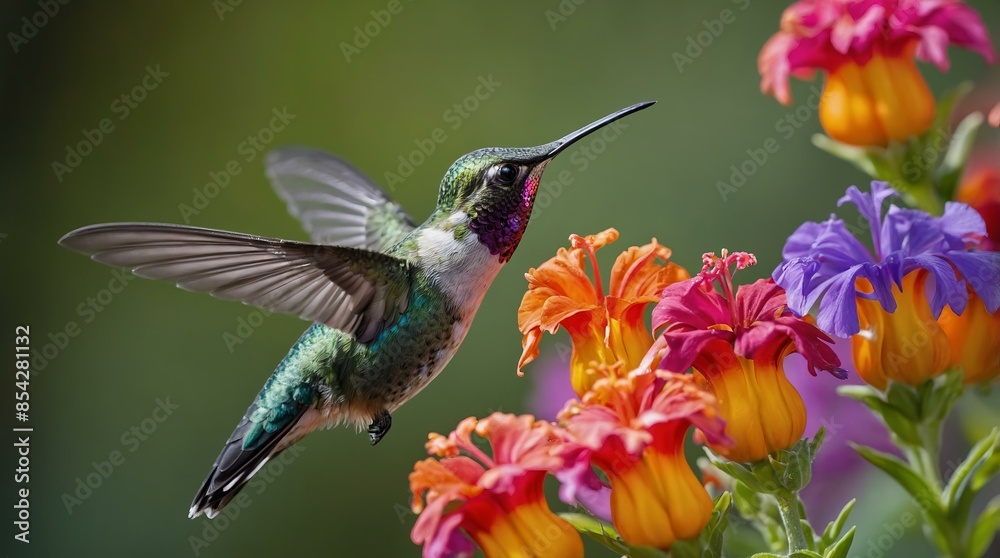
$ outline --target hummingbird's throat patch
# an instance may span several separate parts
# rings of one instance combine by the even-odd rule
[[[487,248],[491,254],[499,256],[500,263],[506,263],[512,256],[522,237],[531,214],[545,163],[535,168],[525,180],[523,187],[519,191],[503,192],[499,195],[476,203],[469,226]]]

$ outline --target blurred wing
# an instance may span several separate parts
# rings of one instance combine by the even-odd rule
[[[266,158],[267,173],[277,194],[288,203],[289,212],[300,220],[314,243],[345,246],[383,252],[407,235],[416,225],[410,216],[377,185],[352,166],[331,154],[313,149],[292,147],[271,151]]]
[[[394,322],[406,308],[410,282],[410,268],[404,261],[384,254],[354,248],[317,245],[179,225],[140,223],[91,225],[69,233],[59,243],[109,266],[130,268],[138,276],[172,281],[183,289],[210,293],[219,298],[235,300],[320,323],[354,334],[364,343],[373,339],[383,327]]]

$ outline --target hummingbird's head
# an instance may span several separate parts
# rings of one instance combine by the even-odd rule
[[[556,141],[530,148],[485,148],[474,151],[458,159],[447,172],[441,183],[437,208],[452,219],[460,216],[471,234],[475,234],[483,245],[503,263],[509,260],[520,241],[529,220],[542,175],[548,163],[558,154],[583,137],[627,115],[651,106],[655,102],[644,102],[622,109],[590,124]]]

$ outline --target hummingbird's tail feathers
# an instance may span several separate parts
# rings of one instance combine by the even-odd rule
[[[360,340],[367,341],[397,318],[407,308],[411,271],[407,262],[386,254],[353,248],[310,244],[189,226],[149,223],[112,223],[88,226],[68,233],[58,242],[65,247],[89,255],[96,261],[115,267],[130,268],[137,276],[171,281],[183,289],[209,293],[219,298],[234,300],[298,317],[357,335]]]
[[[314,243],[384,251],[397,243],[416,227],[414,220],[381,188],[360,171],[335,155],[316,149],[297,147],[288,147],[271,151],[265,158],[267,173],[276,192],[287,204],[290,213],[299,219]]]
[[[189,511],[189,518],[193,519],[204,513],[210,518],[215,517],[238,493],[243,487],[270,459],[302,437],[305,433],[297,433],[292,437],[288,436],[309,407],[296,404],[297,409],[279,423],[269,422],[265,424],[264,420],[253,420],[258,414],[258,403],[253,403],[227,441],[197,493]]]

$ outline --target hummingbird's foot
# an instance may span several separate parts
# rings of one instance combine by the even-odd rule
[[[379,442],[389,430],[391,426],[391,417],[388,411],[383,409],[376,414],[368,428],[368,432],[373,446],[379,443]]]

